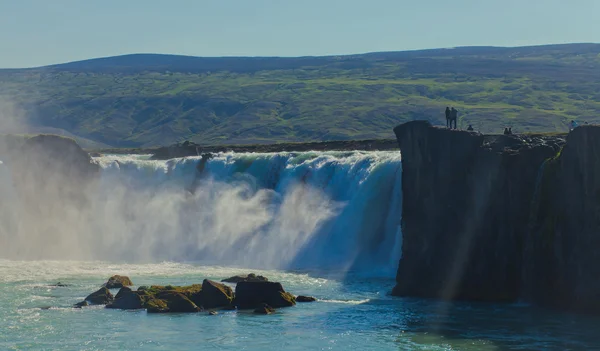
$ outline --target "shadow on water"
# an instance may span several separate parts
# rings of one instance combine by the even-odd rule
[[[600,349],[600,335],[596,332],[600,326],[600,318],[556,312],[524,305],[508,305],[466,302],[444,302],[426,299],[414,299],[392,298],[391,299],[371,300],[365,304],[371,306],[373,310],[385,314],[384,321],[378,327],[397,334],[396,342],[401,346],[406,345],[438,347],[445,345],[443,349],[462,350],[586,350]]]
[[[501,351],[510,350],[600,350],[600,317],[567,313],[539,308],[524,304],[498,304],[479,302],[447,302],[431,299],[407,298],[399,298],[388,296],[394,281],[390,279],[374,278],[361,278],[349,279],[345,276],[337,290],[340,296],[350,296],[355,303],[346,305],[338,309],[328,310],[323,315],[315,316],[314,323],[320,323],[341,333],[349,332],[376,335],[370,342],[386,344],[395,343],[399,350],[485,350]]]

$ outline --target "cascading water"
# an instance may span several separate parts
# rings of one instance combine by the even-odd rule
[[[66,211],[65,228],[54,234],[56,222],[37,230],[34,236],[21,225],[17,231],[18,240],[12,240],[10,252],[0,252],[5,256],[13,251],[34,258],[60,258],[135,261],[196,261],[216,265],[229,265],[260,268],[293,269],[345,272],[350,271],[393,276],[401,253],[400,217],[401,213],[401,162],[399,152],[352,152],[253,153],[222,153],[209,160],[201,175],[196,169],[200,157],[192,157],[162,161],[150,160],[148,156],[106,155],[95,159],[102,167],[100,182],[91,190],[85,207]],[[41,240],[43,235],[57,235],[51,246],[32,250],[30,246]],[[15,236],[14,230],[0,229],[0,240]]]

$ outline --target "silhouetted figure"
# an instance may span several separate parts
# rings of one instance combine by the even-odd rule
[[[450,128],[450,123],[451,111],[449,107],[446,107],[445,114],[446,120],[446,124],[447,128]]]
[[[509,131],[508,128],[505,127],[504,133],[502,134],[506,135],[509,135]]]
[[[456,129],[457,127],[457,118],[458,112],[453,106],[450,111],[450,127],[451,129]],[[454,127],[452,128],[452,123],[454,123]]]
[[[467,131],[474,131],[474,130],[471,124],[470,123],[467,129]]]
[[[512,127],[509,127],[508,130],[508,134],[510,135],[514,134],[512,132]]]

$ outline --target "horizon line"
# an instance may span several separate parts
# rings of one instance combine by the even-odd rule
[[[420,52],[442,50],[449,50],[473,48],[484,48],[509,49],[528,48],[558,46],[585,45],[600,45],[600,43],[592,42],[572,42],[570,43],[556,43],[528,45],[508,46],[482,45],[472,45],[447,47],[427,48],[402,50],[371,51],[367,52],[321,55],[282,56],[225,55],[219,56],[202,56],[182,54],[171,53],[143,52],[119,54],[106,56],[100,56],[76,60],[37,66],[4,68],[0,67],[1,71],[20,70],[39,69],[90,61],[107,59],[130,56],[171,56],[193,58],[205,58],[212,59],[227,58],[232,59],[249,58],[262,59],[260,58],[271,59],[288,59],[311,58],[324,58],[347,57],[375,54]]]

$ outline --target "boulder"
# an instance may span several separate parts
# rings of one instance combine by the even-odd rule
[[[109,289],[115,289],[119,288],[119,289],[125,286],[132,286],[133,284],[129,277],[125,276],[115,275],[111,277],[110,277],[108,281],[106,282],[104,286]]]
[[[144,305],[144,306],[147,310],[148,313],[165,313],[170,312],[167,304],[166,301],[158,299],[152,298],[151,297]]]
[[[133,291],[127,287],[122,287],[119,291],[115,297],[114,301],[106,306],[106,308],[121,309],[126,310],[139,309],[143,308],[144,300],[138,293]]]
[[[120,298],[133,292],[131,288],[127,287],[122,287],[115,296],[115,300],[119,299]]]
[[[172,290],[160,292],[153,298],[148,300],[144,307],[146,307],[149,313],[163,313],[168,312],[175,313],[198,312],[202,310],[183,294]]]
[[[68,287],[71,285],[67,284],[66,284],[59,282],[55,284],[51,284],[50,287]]]
[[[89,295],[85,298],[85,301],[89,302],[91,304],[96,304],[98,305],[107,304],[113,301],[114,299],[113,295],[111,293],[106,287],[102,287],[97,291]]]
[[[205,279],[202,285],[202,295],[201,293],[202,306],[205,308],[213,308],[229,306],[233,299],[233,293],[232,289],[228,286],[211,280]]]
[[[269,281],[266,277],[254,274],[255,273],[249,273],[251,274],[244,275],[240,275],[232,276],[232,277],[221,280],[221,282],[235,283],[244,282],[248,282],[248,281],[252,282]]]
[[[305,302],[315,302],[316,300],[316,298],[308,296],[303,296],[301,295],[296,297],[296,302],[302,303]]]
[[[74,305],[74,308],[80,308],[88,306],[90,304],[85,300],[83,301],[82,301]]]
[[[259,314],[271,314],[275,312],[275,309],[268,305],[263,303],[263,304],[254,310],[254,313]]]
[[[236,285],[234,304],[241,309],[250,309],[258,307],[265,303],[274,308],[294,306],[296,302],[295,297],[291,294],[285,291],[280,283],[276,282],[241,282]]]

